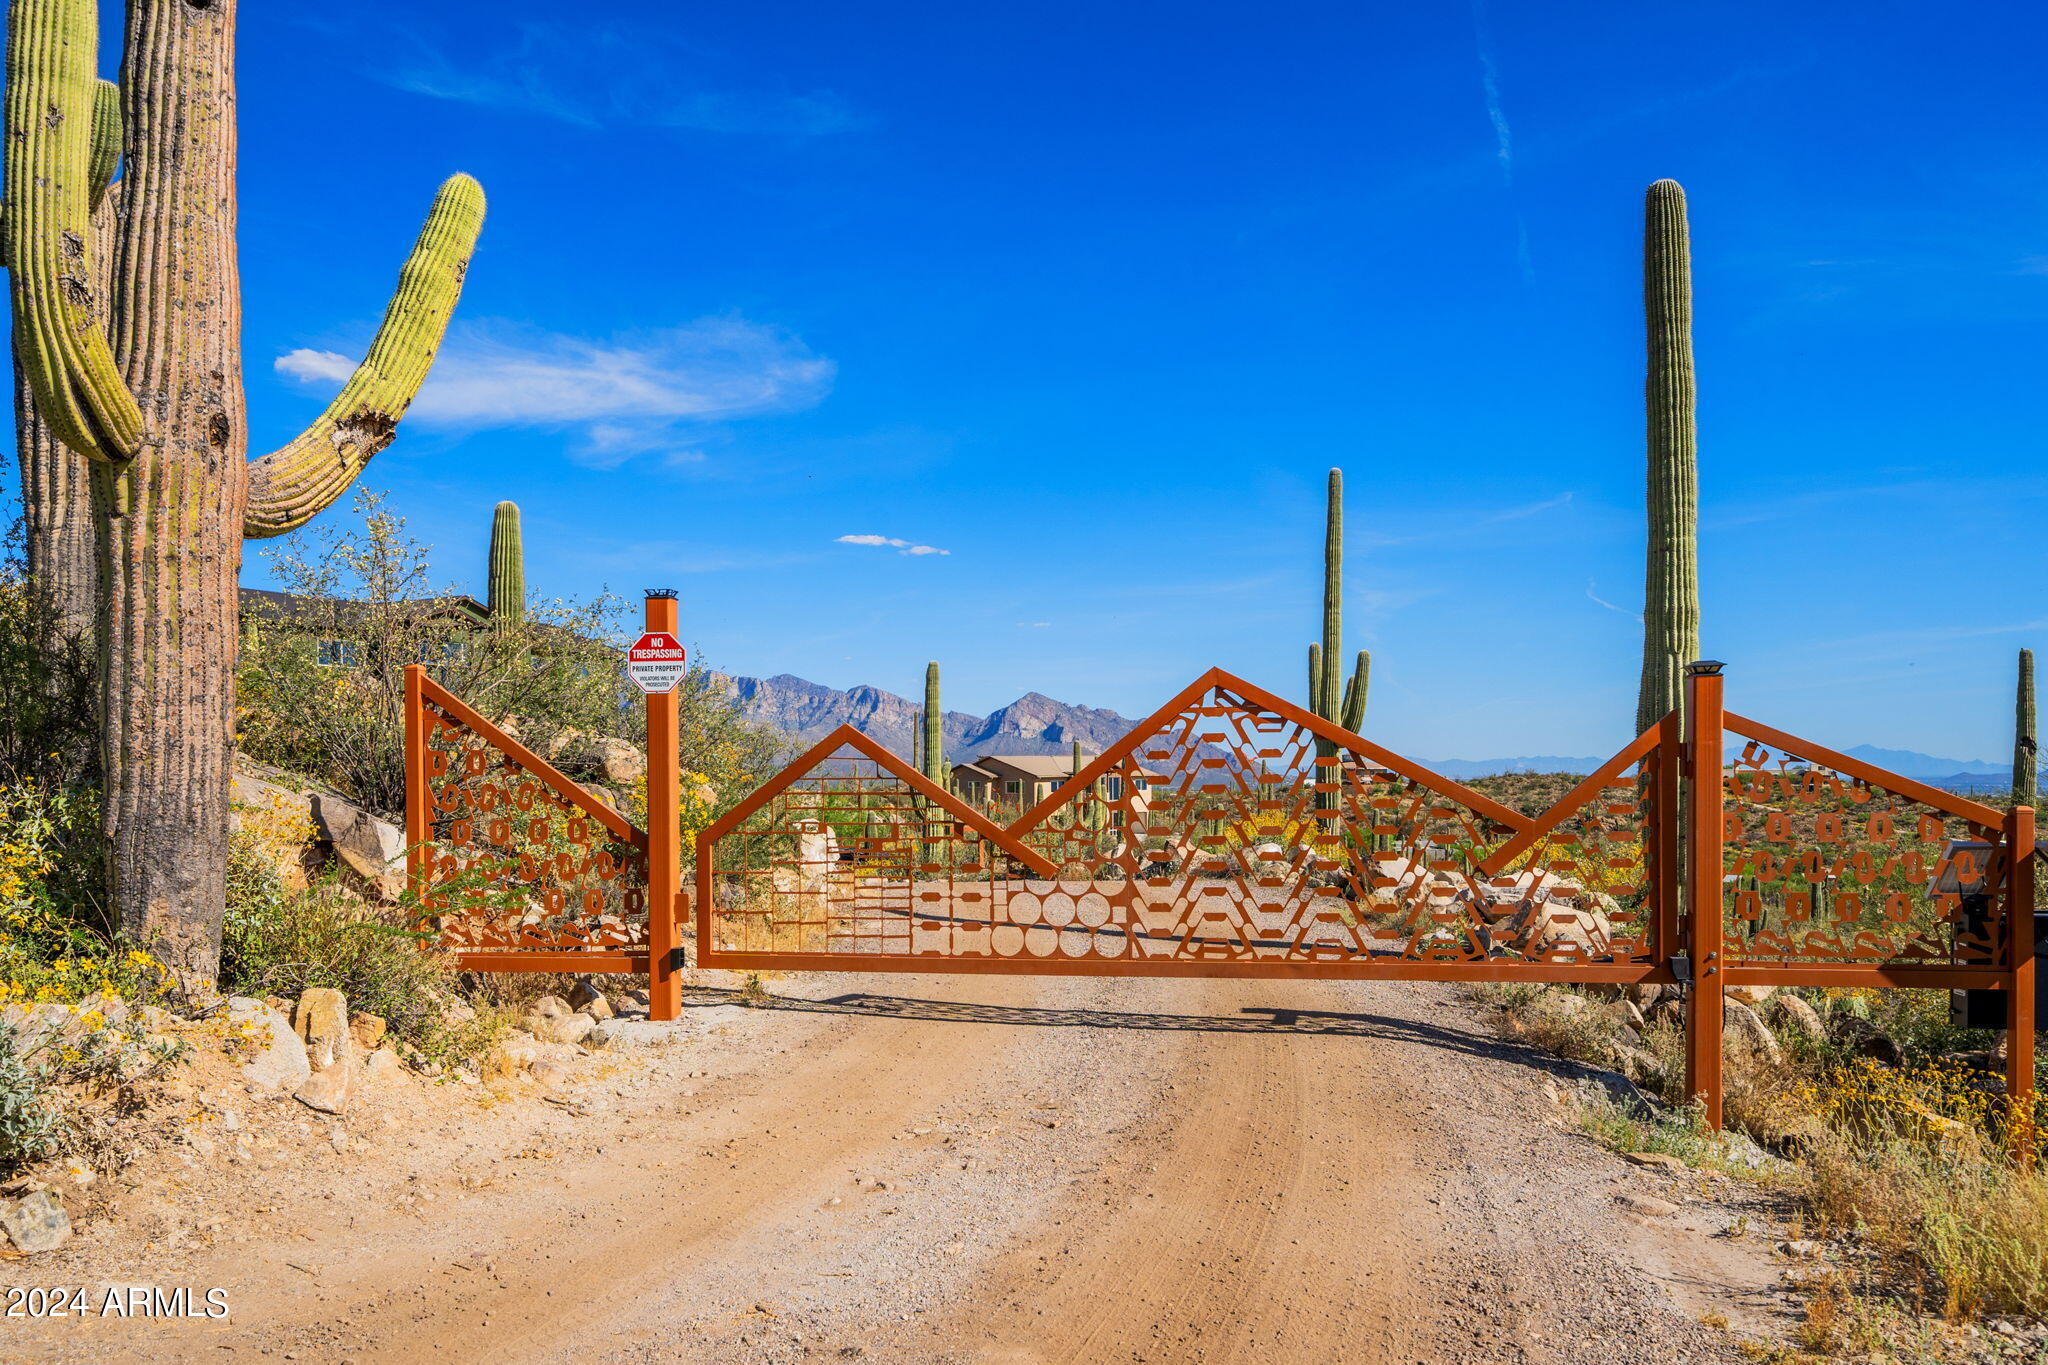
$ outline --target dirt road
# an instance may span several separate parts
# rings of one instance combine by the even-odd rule
[[[1588,1362],[1734,1360],[1729,1335],[1697,1324],[1702,1311],[1754,1303],[1772,1274],[1758,1253],[1713,1233],[1726,1216],[1704,1202],[1662,1219],[1627,1213],[1616,1197],[1636,1191],[1684,1199],[1680,1182],[1631,1166],[1563,1129],[1544,1091],[1547,1061],[1495,1040],[1448,988],[1381,984],[840,976],[779,981],[780,1008],[744,1009],[722,993],[696,992],[675,1039],[598,1084],[586,1109],[412,1136],[404,1161],[351,1161],[271,1191],[209,1243],[145,1253],[88,1248],[37,1263],[48,1282],[179,1284],[227,1289],[228,1321],[0,1323],[0,1357],[44,1360],[565,1361],[1206,1362]]]

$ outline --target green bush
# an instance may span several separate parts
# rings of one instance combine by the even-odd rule
[[[15,1031],[0,1023],[0,1172],[55,1154],[64,1130],[62,1119],[50,1103],[39,1075],[17,1051]]]
[[[244,995],[296,997],[310,987],[338,988],[352,1008],[383,1016],[396,1037],[421,1052],[430,1048],[454,993],[449,959],[432,947],[406,907],[369,905],[334,879],[301,890],[289,888],[263,860],[252,839],[239,834],[231,841],[228,906],[224,921],[222,986]]]

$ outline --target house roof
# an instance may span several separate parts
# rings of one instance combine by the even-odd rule
[[[952,765],[952,772],[957,775],[964,773],[976,775],[993,780],[997,775],[993,771],[981,767],[973,762],[960,762]]]
[[[985,765],[995,764],[1038,780],[1056,779],[1062,781],[1072,776],[1075,770],[1071,755],[981,755],[974,760],[974,765],[985,771],[993,771]],[[1092,761],[1095,755],[1085,753],[1081,756],[1084,763]]]
[[[344,616],[350,608],[361,610],[366,604],[351,602],[335,602],[311,596],[244,587],[239,590],[239,610],[244,614],[260,613],[282,621],[326,610],[334,610]],[[484,604],[463,593],[412,600],[399,605],[417,608],[425,615],[465,617],[479,621],[488,620],[491,614]]]

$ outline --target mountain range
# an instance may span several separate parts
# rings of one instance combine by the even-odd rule
[[[813,743],[842,724],[849,724],[902,755],[911,753],[911,733],[922,707],[907,699],[868,684],[841,690],[786,674],[768,678],[713,675],[737,697],[749,719],[790,734],[804,744]],[[1085,752],[1098,752],[1130,731],[1138,722],[1112,710],[1065,703],[1031,691],[985,717],[957,711],[943,712],[944,751],[956,761],[985,755],[1065,754],[1077,739]],[[1843,752],[1905,776],[1945,788],[1990,790],[2010,783],[2010,767],[1983,761],[1945,758],[1912,751],[1860,745]],[[1538,755],[1487,759],[1418,759],[1443,775],[1460,781],[1512,772],[1592,772],[1605,757]]]

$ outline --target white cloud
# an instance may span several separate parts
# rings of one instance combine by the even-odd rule
[[[287,353],[276,360],[275,368],[280,373],[303,382],[324,382],[338,386],[346,381],[354,371],[357,362],[336,352],[300,348]]]
[[[870,534],[837,536],[835,543],[875,547],[888,547],[897,549],[899,554],[911,556],[950,555],[951,551],[924,544],[916,544],[902,539]]]
[[[829,392],[837,368],[788,332],[733,316],[705,318],[660,332],[600,340],[501,325],[463,324],[453,331],[407,416],[409,422],[468,430],[519,427],[580,428],[579,459],[607,468],[648,450],[665,450],[673,464],[701,457],[679,433],[680,427],[813,406]],[[314,387],[336,388],[352,373],[355,362],[337,352],[299,348],[276,359],[277,373]]]

